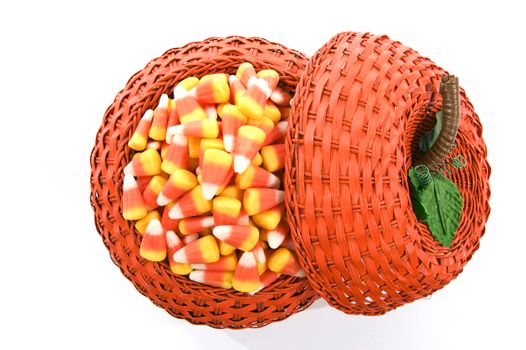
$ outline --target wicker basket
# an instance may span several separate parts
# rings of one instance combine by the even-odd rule
[[[175,317],[184,319],[195,324],[204,324],[218,328],[234,328],[261,327],[271,322],[284,319],[308,307],[319,296],[309,287],[307,279],[282,276],[270,286],[253,296],[231,290],[211,287],[191,281],[185,276],[179,276],[172,273],[167,263],[152,263],[139,256],[140,236],[134,230],[133,224],[123,219],[121,215],[121,191],[124,167],[131,160],[131,151],[126,145],[145,110],[156,106],[161,94],[171,92],[178,81],[190,76],[200,77],[210,73],[221,72],[234,73],[239,65],[246,61],[250,62],[258,69],[272,68],[280,73],[280,80],[292,94],[307,61],[303,54],[260,38],[235,37],[212,38],[167,51],[162,56],[151,61],[144,69],[133,76],[106,112],[91,155],[91,203],[95,213],[95,224],[114,262],[141,293]]]
[[[426,296],[441,288],[457,276],[477,249],[490,211],[488,203],[490,168],[486,160],[486,150],[480,122],[464,92],[460,91],[460,122],[455,146],[450,153],[450,158],[461,153],[467,161],[466,167],[453,172],[449,164],[442,170],[450,170],[449,178],[458,186],[464,201],[460,225],[450,248],[443,247],[433,239],[426,225],[418,222],[412,209],[407,174],[410,166],[426,159],[418,150],[418,139],[434,125],[434,113],[443,107],[438,85],[446,72],[413,50],[384,36],[348,32],[336,35],[312,57],[297,87],[291,110],[292,124],[287,137],[287,167],[285,183],[291,230],[302,263],[312,287],[335,308],[351,314],[378,315],[407,303]]]

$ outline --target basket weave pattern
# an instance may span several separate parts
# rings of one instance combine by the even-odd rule
[[[407,173],[414,160],[421,156],[418,149],[418,138],[433,125],[433,114],[441,108],[440,79],[447,73],[413,50],[384,36],[342,32],[325,45],[311,59],[296,91],[291,110],[292,125],[287,136],[285,184],[291,232],[296,243],[299,257],[313,288],[333,306],[349,314],[379,315],[404,304],[426,296],[441,288],[458,275],[477,249],[490,211],[488,201],[490,193],[488,181],[490,173],[480,122],[463,90],[461,90],[461,120],[456,140],[457,146],[450,152],[450,156],[461,154],[467,159],[467,166],[447,176],[459,187],[464,203],[460,225],[450,249],[443,247],[433,239],[426,225],[418,222],[412,209]]]
[[[283,276],[264,290],[253,296],[231,290],[212,287],[191,281],[185,276],[179,276],[172,273],[167,263],[152,263],[139,256],[140,236],[134,229],[133,224],[123,219],[121,213],[121,204],[123,169],[131,159],[131,150],[126,145],[144,112],[149,108],[155,108],[162,93],[171,93],[177,81],[192,76],[200,77],[207,74],[221,72],[235,74],[237,67],[244,62],[251,62],[256,69],[272,68],[280,74],[280,81],[289,92],[293,92],[307,61],[303,54],[260,38],[229,37],[225,38],[211,38],[201,42],[194,42],[180,48],[172,49],[149,63],[146,67],[131,78],[124,89],[118,93],[112,105],[107,109],[91,155],[91,203],[95,213],[95,224],[114,262],[141,293],[175,317],[185,319],[194,324],[204,324],[218,328],[240,328],[264,326],[271,322],[283,319],[308,307],[318,296],[309,286],[306,279]]]

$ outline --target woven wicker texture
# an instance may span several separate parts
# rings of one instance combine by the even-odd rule
[[[434,113],[441,108],[440,79],[447,73],[413,50],[385,37],[350,32],[338,34],[312,57],[298,85],[291,109],[292,125],[287,136],[287,167],[285,182],[290,224],[301,262],[313,287],[334,307],[351,314],[379,315],[404,304],[426,296],[441,288],[458,275],[477,249],[490,211],[488,204],[490,168],[486,160],[486,147],[482,138],[481,124],[463,90],[460,94],[461,121],[456,139],[457,146],[450,152],[450,158],[462,153],[467,162],[466,167],[455,171],[448,164],[443,168],[452,172],[448,177],[458,186],[464,200],[464,205],[460,225],[450,249],[443,247],[433,239],[426,225],[418,222],[412,209],[407,174],[413,160],[421,157],[418,147],[418,138],[435,124]]]
[[[225,38],[212,38],[167,51],[162,56],[151,61],[146,67],[131,78],[124,89],[118,93],[113,104],[106,110],[91,156],[91,203],[94,210],[96,227],[114,262],[141,293],[175,317],[185,319],[194,324],[204,324],[218,328],[235,328],[262,327],[274,321],[281,320],[308,307],[318,296],[309,286],[306,278],[281,277],[269,287],[253,296],[231,290],[210,287],[173,274],[166,263],[152,263],[141,258],[139,254],[140,236],[134,229],[133,224],[123,219],[121,215],[121,190],[124,166],[132,159],[127,143],[144,112],[149,108],[155,108],[162,93],[170,94],[178,81],[190,76],[200,77],[206,74],[220,72],[234,73],[239,65],[246,61],[250,62],[258,69],[273,68],[280,74],[281,81],[289,92],[293,92],[307,61],[303,54],[260,38],[229,37]]]

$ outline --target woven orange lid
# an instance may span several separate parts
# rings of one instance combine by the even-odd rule
[[[385,36],[347,32],[336,35],[311,58],[297,86],[291,112],[292,125],[287,136],[287,168],[285,181],[289,219],[292,233],[302,265],[313,288],[334,307],[350,314],[377,315],[428,295],[441,288],[458,275],[477,249],[490,211],[488,203],[490,192],[488,180],[490,173],[480,121],[464,92],[460,90],[460,122],[453,147],[446,158],[434,168],[442,172],[458,186],[464,201],[461,221],[453,242],[448,249],[434,240],[425,224],[419,223],[412,209],[407,174],[412,164],[422,156],[418,148],[418,139],[434,125],[434,114],[443,107],[439,89],[441,78],[448,73],[417,52]],[[465,159],[466,167],[454,170],[450,160],[459,155]]]

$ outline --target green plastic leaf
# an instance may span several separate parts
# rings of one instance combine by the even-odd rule
[[[411,196],[414,210],[418,219],[425,222],[434,238],[444,246],[449,247],[453,240],[459,224],[463,205],[462,197],[458,189],[454,183],[442,175],[438,174],[433,176],[432,180],[429,184],[422,186],[421,178],[412,167],[409,172],[409,177],[411,184]]]
[[[421,137],[419,141],[419,145],[420,149],[424,152],[427,152],[432,146],[438,137],[440,133],[442,126],[442,112],[441,110],[436,113],[436,125],[427,133]]]

